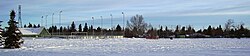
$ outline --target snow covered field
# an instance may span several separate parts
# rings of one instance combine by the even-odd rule
[[[100,39],[70,39],[50,38],[43,38],[35,39],[29,38],[25,38],[25,42],[22,46],[24,47],[17,49],[0,49],[0,56],[249,56],[250,54],[250,39],[246,38],[237,39],[223,38],[208,38],[202,39],[204,38],[194,39],[176,39],[172,40],[166,39],[160,39],[154,40],[156,39],[129,38],[120,38]]]

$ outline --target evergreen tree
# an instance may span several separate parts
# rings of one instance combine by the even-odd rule
[[[116,27],[116,31],[120,32],[122,29],[120,25],[118,24]]]
[[[82,25],[80,24],[78,28],[78,31],[81,32],[82,32]]]
[[[32,28],[32,24],[30,23],[29,22],[28,28]]]
[[[20,46],[23,42],[21,35],[21,33],[18,29],[16,25],[17,23],[19,23],[14,20],[15,16],[15,13],[13,9],[10,14],[10,19],[8,23],[9,26],[7,32],[6,31],[7,35],[7,38],[5,39],[4,48],[13,48],[11,49],[16,48],[20,48]]]
[[[181,36],[182,35],[186,34],[186,31],[184,26],[183,26],[180,32]]]
[[[209,27],[208,26],[206,34],[208,35],[212,35],[212,28],[210,24]]]
[[[63,32],[67,32],[68,31],[66,27],[64,27],[63,30]]]
[[[202,33],[202,29],[201,29],[196,32],[198,33]]]
[[[157,34],[161,37],[163,37],[164,34],[162,34],[163,32],[163,27],[161,25],[160,28],[157,33],[159,33]]]
[[[128,28],[125,28],[125,36],[123,37],[132,37],[134,35],[130,32],[132,31]]]
[[[171,35],[172,34],[170,30],[169,30],[167,26],[166,25],[165,30],[163,34],[164,37],[167,37]]]
[[[53,32],[59,32],[57,30],[57,26],[54,26],[53,28]]]
[[[89,32],[93,32],[93,29],[94,31],[92,24],[89,28]]]
[[[33,23],[33,28],[37,28],[38,27],[34,24]]]
[[[188,34],[192,34],[196,31],[190,26],[188,26],[186,33]]]
[[[69,26],[67,26],[67,32],[70,32],[71,31]]]
[[[180,33],[179,26],[177,25],[175,30],[174,33],[178,35]]]
[[[64,27],[60,26],[59,32],[63,32],[63,28]]]
[[[88,27],[86,22],[85,25],[83,29],[83,32],[87,32],[88,31]]]
[[[97,32],[101,32],[101,28],[99,27],[97,27]]]
[[[219,27],[217,29],[217,35],[223,35],[223,30],[220,24]]]
[[[207,34],[207,29],[203,29],[202,35],[203,34]]]
[[[157,36],[157,30],[156,30],[152,27],[151,29],[147,31],[147,35],[148,34],[150,35],[147,37],[145,38],[150,39],[155,39],[159,38],[155,36]]]
[[[76,31],[74,21],[73,21],[70,28],[70,32],[75,32]]]
[[[240,25],[240,29],[236,30],[236,33],[237,35],[242,37],[247,35],[248,31],[249,30],[245,29],[243,25]]]
[[[37,28],[40,28],[41,27],[39,23],[37,26]]]
[[[0,47],[1,46],[5,43],[3,42],[4,40],[2,36],[3,32],[3,28],[2,30],[1,25],[2,27],[1,23],[4,21],[0,21]]]
[[[232,28],[229,32],[230,37],[235,37],[235,30],[233,29]]]
[[[25,23],[24,28],[26,28],[27,27]]]
[[[48,31],[51,33],[52,31],[52,27],[49,27]]]
[[[165,28],[165,31],[169,31],[167,25]]]

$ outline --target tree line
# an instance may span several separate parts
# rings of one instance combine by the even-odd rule
[[[88,32],[88,34],[90,34],[95,31],[95,35],[99,34],[100,35],[101,33],[111,35],[113,31],[114,33],[114,35],[122,35],[126,37],[139,37],[147,35],[156,36],[158,36],[162,38],[173,37],[173,36],[179,38],[185,37],[185,38],[204,37],[250,37],[250,30],[244,27],[245,23],[235,24],[234,20],[230,19],[225,23],[224,27],[224,29],[222,25],[219,25],[215,27],[212,27],[210,24],[207,28],[203,29],[195,30],[191,25],[185,26],[176,25],[175,29],[169,29],[166,25],[165,27],[161,26],[160,27],[159,29],[154,28],[150,23],[146,23],[144,20],[143,16],[138,14],[134,16],[129,20],[127,21],[126,28],[123,30],[119,24],[114,28],[113,29],[115,30],[110,29],[106,29],[99,27],[93,28],[93,26],[91,25],[89,26],[86,22],[82,28],[82,24],[79,24],[77,29],[76,23],[75,25],[74,21],[73,21],[70,26],[62,27],[61,25],[60,27],[56,26],[55,25],[48,28],[48,30],[51,34],[52,31],[56,33],[52,33],[54,34],[60,34],[57,32],[61,32],[60,36],[61,35],[63,34],[66,35],[70,35],[72,31],[73,32]],[[24,27],[32,28],[40,27],[40,24],[34,25],[36,24],[30,24],[29,22],[28,26],[24,25]],[[124,34],[126,35],[123,35]]]
[[[100,35],[102,31],[104,34],[109,34],[110,35],[112,31],[115,32],[115,35],[121,35],[123,30],[122,29],[120,25],[118,24],[115,28],[114,30],[101,28],[102,27],[93,28],[93,26],[91,25],[89,26],[86,22],[83,27],[82,24],[79,24],[77,29],[76,27],[77,27],[75,23],[73,22],[75,21],[73,21],[70,26],[65,27],[59,26],[61,27],[53,26],[49,27],[48,30],[51,34],[53,30],[54,34],[60,34],[57,32],[61,32],[60,35],[64,34],[65,35],[70,35],[72,31],[73,32],[87,32],[88,34],[92,34],[92,32],[95,32],[95,35],[98,35],[96,34]]]
[[[165,30],[163,30],[163,26],[159,26],[161,27],[159,29],[153,28],[151,24],[144,22],[143,17],[142,15],[137,15],[132,17],[131,17],[130,21],[127,21],[127,26],[125,30],[125,37],[142,37],[146,35],[153,36],[159,36],[161,38],[167,38],[171,37],[182,38],[202,38],[206,37],[208,38],[212,38],[217,37],[215,38],[220,38],[227,37],[225,38],[234,37],[250,37],[250,30],[244,27],[244,23],[236,24],[235,23],[232,19],[229,19],[225,24],[224,30],[221,25],[220,25],[216,27],[212,27],[210,24],[206,29],[202,29],[196,30],[191,26],[183,26],[177,25],[175,30],[169,29],[168,28],[166,25]]]
[[[41,27],[40,24],[35,25],[37,24],[31,24],[30,22],[27,26],[25,23],[24,28],[37,28]]]

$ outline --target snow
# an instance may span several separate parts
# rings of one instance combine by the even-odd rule
[[[0,56],[249,56],[250,54],[250,39],[246,38],[237,39],[223,38],[208,38],[190,39],[186,38],[186,39],[183,38],[171,40],[167,39],[153,39],[133,38],[119,38],[99,39],[70,39],[50,38],[36,38],[38,39],[30,38],[25,38],[25,42],[22,46],[24,47],[17,49],[0,49]]]

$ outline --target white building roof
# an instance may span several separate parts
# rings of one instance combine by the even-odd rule
[[[39,35],[42,31],[44,28],[45,27],[42,27],[38,28],[19,28],[19,29],[23,35]]]

